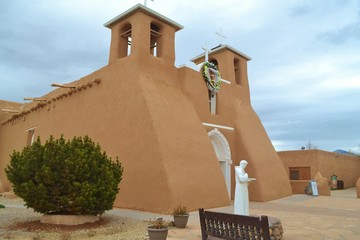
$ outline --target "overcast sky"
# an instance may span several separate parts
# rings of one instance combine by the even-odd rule
[[[202,53],[202,46],[213,47],[221,43],[230,45],[252,58],[248,65],[248,72],[253,107],[260,117],[269,136],[277,150],[297,150],[306,145],[309,140],[320,149],[330,151],[340,149],[357,151],[360,141],[360,0],[225,0],[221,1],[205,0],[154,0],[148,0],[148,7],[183,25],[184,29],[176,34],[176,65],[192,65],[188,60]],[[104,23],[135,5],[145,1],[127,0],[0,0],[0,99],[10,101],[23,102],[23,97],[38,97],[52,90],[50,84],[54,82],[65,83],[76,80],[107,64],[110,40],[110,30],[104,27]],[[221,39],[216,33],[221,30],[226,35],[226,39]]]

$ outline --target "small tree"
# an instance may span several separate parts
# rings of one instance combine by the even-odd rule
[[[306,146],[306,149],[310,150],[313,149],[318,149],[318,146],[311,142],[311,140],[309,140]]]
[[[70,141],[63,138],[55,139],[51,136],[49,140],[42,145],[39,137],[31,146],[26,147],[20,152],[14,151],[11,157],[10,163],[5,170],[8,178],[13,185],[13,192],[24,200],[28,208],[32,208],[37,212],[45,214],[74,214],[78,215],[85,214],[97,215],[111,209],[116,196],[119,190],[118,185],[122,178],[123,169],[117,157],[114,162],[107,156],[105,152],[102,153],[99,144],[95,144],[89,137],[75,137]]]

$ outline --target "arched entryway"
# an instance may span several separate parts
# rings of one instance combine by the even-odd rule
[[[210,139],[213,146],[221,167],[222,173],[223,173],[227,189],[229,196],[230,199],[231,195],[231,164],[232,164],[230,147],[228,142],[224,135],[216,128],[207,133]]]

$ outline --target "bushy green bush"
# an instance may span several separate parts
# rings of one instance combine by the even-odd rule
[[[95,144],[89,137],[75,137],[71,140],[65,140],[62,135],[60,139],[54,139],[52,136],[42,145],[39,137],[31,146],[26,147],[20,152],[14,151],[11,157],[10,163],[5,170],[8,178],[13,185],[13,189],[14,193],[23,199],[28,208],[32,208],[37,212],[45,214],[89,214],[94,215],[101,214],[108,210],[112,209],[115,198],[119,190],[118,185],[122,178],[123,169],[117,157],[115,161],[108,157],[105,152],[102,153],[99,144]]]

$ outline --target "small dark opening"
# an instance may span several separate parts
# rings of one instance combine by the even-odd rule
[[[159,39],[161,36],[160,30],[161,30],[159,26],[153,23],[151,23],[150,28],[150,53],[154,56],[156,57],[160,57],[159,50],[158,52]]]
[[[240,60],[238,59],[234,59],[234,69],[235,77],[235,81],[237,85],[241,85],[241,71]]]
[[[121,33],[122,40],[120,44],[121,44],[121,47],[119,49],[119,56],[121,57],[125,57],[130,55],[131,54],[131,50],[132,38],[131,39],[132,32],[132,28],[131,24],[127,24],[122,28]]]

